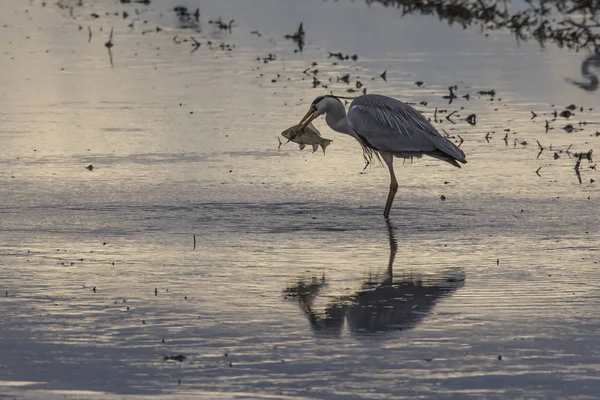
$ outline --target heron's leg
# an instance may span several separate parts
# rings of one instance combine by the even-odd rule
[[[390,254],[388,266],[388,270],[387,275],[384,281],[384,284],[393,284],[393,265],[398,248],[398,243],[394,233],[394,229],[390,220],[386,218],[386,224],[388,231],[390,250]]]
[[[398,184],[395,175],[393,167],[393,154],[386,152],[380,152],[382,158],[387,165],[389,169],[391,182],[390,184],[390,188],[385,208],[384,212],[384,216],[386,219],[389,218],[389,215],[394,198],[398,188]]]

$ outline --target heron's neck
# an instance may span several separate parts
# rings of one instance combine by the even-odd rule
[[[326,121],[330,128],[338,132],[350,134],[350,130],[349,126],[347,122],[345,108],[340,103],[339,106],[328,110],[325,117]]]

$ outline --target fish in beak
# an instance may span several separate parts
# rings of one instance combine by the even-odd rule
[[[318,115],[316,113],[317,109],[313,104],[307,113],[301,120],[299,124],[303,129],[307,127]]]

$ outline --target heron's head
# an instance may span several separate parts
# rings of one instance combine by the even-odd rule
[[[340,100],[334,96],[326,95],[317,97],[312,103],[309,110],[299,123],[304,128],[310,124],[313,120],[320,116],[324,114],[331,109],[340,105],[344,107]]]

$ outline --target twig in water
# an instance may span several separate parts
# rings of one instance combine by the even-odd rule
[[[536,171],[535,173],[540,177],[542,176],[540,175],[539,172],[542,168],[543,167],[539,167]]]
[[[194,233],[193,238],[193,250],[197,249],[196,248],[196,237]]]
[[[580,172],[580,167],[582,156],[580,155],[576,163],[574,168],[575,172],[580,184],[582,184],[582,180]]]
[[[168,361],[170,360],[175,361],[182,362],[187,359],[187,357],[181,354],[173,356],[170,356],[163,354],[163,361]]]
[[[113,46],[112,40],[113,38],[113,32],[114,28],[111,28],[109,39],[105,44],[105,46],[108,50],[110,60],[111,68],[113,67],[113,61],[112,52],[111,50]]]
[[[90,26],[88,26],[88,43],[90,43],[92,38],[92,31]]]
[[[565,151],[565,152],[569,157],[570,158],[571,158],[570,147],[571,149],[572,145],[571,143],[568,148]]]
[[[542,153],[543,153],[544,149],[544,148],[540,143],[540,142],[536,140],[536,141],[538,145],[540,150],[536,158],[537,160]]]
[[[574,153],[575,156],[580,157],[589,161],[589,162],[593,162],[592,157],[593,150],[591,148],[588,152],[582,153],[584,152],[578,153]]]
[[[456,123],[449,118],[458,111],[456,111],[456,110],[452,112],[445,117],[445,118],[453,124],[454,124]]]
[[[303,28],[303,23],[300,23],[300,25],[297,31],[293,34],[289,35],[289,34],[284,36],[285,39],[289,39],[293,41],[298,46],[298,50],[295,50],[295,52],[299,51],[302,52],[305,42],[305,32]]]
[[[449,95],[444,96],[441,98],[448,99],[449,99],[449,104],[451,104],[455,98],[459,97],[455,95],[453,91],[457,89],[457,86],[450,86],[449,88],[448,86],[449,94]]]
[[[191,53],[195,52],[201,45],[202,44],[195,39],[196,38],[191,37],[190,38],[193,42],[192,46],[194,47],[191,51]]]

